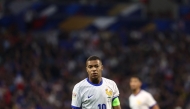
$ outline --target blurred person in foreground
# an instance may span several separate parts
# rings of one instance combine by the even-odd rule
[[[140,77],[136,76],[131,76],[130,81],[130,87],[132,91],[132,93],[129,98],[129,105],[131,109],[160,109],[158,105],[153,97],[150,93],[146,91],[141,89],[142,82],[141,81]]]
[[[72,109],[121,109],[120,104],[119,97],[118,99],[119,93],[119,91],[115,82],[112,80],[102,77],[102,75],[103,67],[102,62],[99,57],[95,56],[91,56],[87,59],[86,64],[86,70],[88,73],[88,78],[86,78],[75,85],[73,90],[72,97],[72,101],[71,106],[72,104]]]

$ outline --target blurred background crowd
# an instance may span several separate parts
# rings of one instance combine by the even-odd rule
[[[128,97],[131,93],[129,86],[129,77],[133,74],[137,74],[142,77],[143,83],[142,88],[150,92],[154,97],[158,103],[161,109],[190,109],[190,33],[189,29],[190,25],[190,2],[187,0],[159,0],[159,4],[156,0],[113,0],[109,3],[105,0],[95,0],[89,1],[81,0],[63,1],[59,0],[55,1],[25,0],[2,0],[0,3],[0,109],[71,109],[71,95],[74,84],[87,77],[85,62],[90,55],[97,55],[102,59],[104,67],[103,76],[112,79],[117,83],[120,93],[120,98],[122,109],[129,109]]]

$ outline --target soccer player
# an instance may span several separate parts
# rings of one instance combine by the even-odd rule
[[[75,85],[73,89],[72,98],[72,104],[71,102],[72,109],[121,109],[120,104],[119,97],[118,99],[119,93],[119,91],[115,82],[112,80],[102,77],[103,66],[101,61],[99,57],[95,56],[91,56],[87,59],[86,64],[86,70],[88,74],[88,77],[84,79]]]
[[[141,85],[142,85],[141,79],[137,76],[132,76],[130,79],[130,87],[132,91],[132,93],[129,98],[129,105],[131,109],[159,109],[159,107],[156,102],[152,95],[148,92],[144,90],[141,89]]]

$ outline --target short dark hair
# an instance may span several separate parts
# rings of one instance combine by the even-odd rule
[[[138,80],[142,82],[142,78],[138,75],[133,75],[129,77],[131,78],[129,79],[134,78],[140,79]]]
[[[86,61],[87,62],[93,60],[100,60],[98,61],[103,62],[101,60],[98,56],[92,55],[94,56],[90,56]]]

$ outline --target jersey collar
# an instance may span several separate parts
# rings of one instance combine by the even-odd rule
[[[87,82],[94,86],[101,86],[103,82],[103,81],[102,77],[101,80],[99,84],[95,84],[90,81],[88,77],[87,79]]]
[[[140,94],[142,90],[141,90],[136,94],[134,94],[132,95],[136,96]]]

